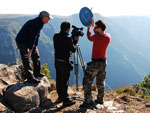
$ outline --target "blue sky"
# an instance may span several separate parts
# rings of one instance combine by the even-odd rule
[[[81,8],[85,6],[90,7],[88,8],[93,8],[93,12],[98,13],[104,16],[137,16],[150,15],[150,0],[0,0],[0,14],[37,14],[42,10],[46,10],[52,14],[63,16],[68,16],[75,13],[78,13]]]

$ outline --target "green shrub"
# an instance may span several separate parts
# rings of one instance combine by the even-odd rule
[[[122,94],[124,90],[124,88],[118,88],[114,90],[116,91],[115,92],[118,94]]]
[[[144,94],[149,94],[150,92],[150,73],[147,77],[146,75],[144,79],[141,83],[142,84],[140,84]]]
[[[140,84],[133,84],[132,87],[136,94],[137,93],[138,93],[140,89]]]
[[[125,94],[123,93],[128,94],[132,96],[139,96],[143,98],[150,98],[150,73],[149,75],[144,77],[144,81],[143,79],[142,82],[139,84],[134,84],[130,87],[131,86],[127,86],[124,88],[119,88],[114,91],[118,94]]]
[[[50,70],[47,68],[47,64],[43,64],[42,66],[41,64],[41,73],[48,77],[49,78],[51,78],[50,74]]]
[[[133,96],[136,94],[134,90],[131,88],[133,87],[127,86],[124,88],[119,88],[114,91],[118,94],[127,94]]]
[[[134,96],[136,94],[134,90],[131,88],[133,87],[127,86],[125,87],[123,92],[128,94],[132,96]]]
[[[22,60],[18,59],[17,60],[17,64],[22,64]]]

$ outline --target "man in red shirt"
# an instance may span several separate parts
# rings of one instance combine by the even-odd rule
[[[87,66],[83,80],[83,86],[85,99],[83,105],[82,103],[81,107],[86,107],[90,106],[94,104],[91,93],[92,90],[91,89],[92,83],[95,77],[96,77],[96,83],[98,90],[97,100],[95,100],[95,103],[99,104],[103,104],[104,93],[105,83],[104,81],[106,76],[106,70],[105,72],[106,66],[106,54],[107,48],[110,42],[110,35],[105,33],[106,25],[104,21],[100,20],[99,20],[95,23],[94,32],[96,34],[92,35],[90,30],[92,25],[89,26],[87,31],[87,35],[88,39],[89,40],[93,42],[92,59],[92,61],[87,64]]]

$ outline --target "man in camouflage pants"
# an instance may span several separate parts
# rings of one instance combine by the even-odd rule
[[[91,35],[90,29],[92,25],[91,25],[88,27],[87,36],[89,40],[93,42],[92,60],[92,61],[87,64],[87,66],[84,77],[83,82],[83,86],[85,99],[83,105],[82,103],[81,107],[87,107],[93,105],[94,103],[93,101],[91,91],[92,93],[91,87],[94,79],[96,76],[96,83],[98,90],[97,100],[95,100],[95,103],[99,104],[103,104],[104,92],[105,84],[106,70],[105,72],[106,66],[106,54],[107,48],[109,44],[110,40],[110,35],[105,33],[104,32],[106,28],[104,21],[100,20],[95,23],[94,32],[96,33],[93,35]]]

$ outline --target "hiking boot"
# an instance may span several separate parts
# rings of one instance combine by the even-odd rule
[[[27,82],[37,84],[41,82],[37,79],[35,78],[34,78],[29,78],[31,79],[27,79]]]
[[[40,74],[35,75],[36,78],[41,77],[42,79],[45,75],[40,73]]]
[[[70,106],[76,103],[72,101],[69,99],[65,99],[67,100],[63,101],[63,106]]]
[[[27,80],[27,82],[31,83],[35,83],[36,84],[40,83],[40,81],[34,77],[32,70],[27,70],[24,75]]]
[[[89,107],[93,105],[95,103],[91,101],[90,103],[84,102],[84,103],[79,106],[81,107]]]
[[[95,103],[98,104],[104,105],[103,104],[105,103],[103,101],[95,100]]]
[[[63,99],[61,98],[59,98],[55,101],[58,103],[64,102],[63,101]]]

